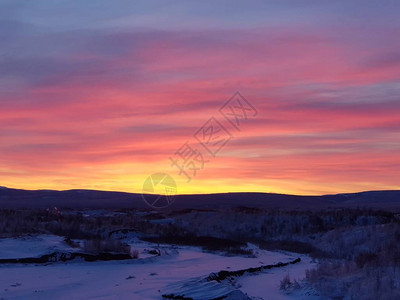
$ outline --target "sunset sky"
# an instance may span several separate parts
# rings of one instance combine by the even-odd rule
[[[80,1],[0,1],[0,185],[14,188],[37,189],[92,189],[140,192],[147,176],[159,172],[169,173],[176,181],[179,193],[198,193],[250,191],[304,194],[321,194],[383,189],[400,189],[400,1]],[[233,137],[213,158],[196,140],[194,135],[211,117],[215,117]],[[238,90],[259,113],[242,122],[239,132],[218,111]],[[187,142],[208,160],[189,183],[170,159]]]

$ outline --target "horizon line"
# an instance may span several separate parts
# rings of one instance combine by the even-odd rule
[[[373,192],[400,192],[400,189],[396,190],[396,189],[384,189],[380,190],[364,190],[352,192],[344,192],[321,194],[294,194],[271,192],[252,191],[246,192],[247,191],[233,192],[221,192],[199,193],[189,193],[177,194],[173,197],[180,196],[212,195],[235,194],[269,194],[282,195],[304,197],[312,197],[331,196],[338,195],[355,194]],[[112,192],[129,194],[140,195],[162,195],[160,194],[141,193],[139,192],[131,192],[116,190],[87,189],[60,189],[62,190],[56,189],[31,189],[17,188],[4,186],[0,186],[0,189],[4,189],[26,191],[50,191],[57,192],[80,191],[107,192]]]

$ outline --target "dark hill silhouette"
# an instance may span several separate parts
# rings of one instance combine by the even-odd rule
[[[316,196],[306,196],[266,193],[224,193],[214,194],[180,195],[176,196],[176,200],[168,209],[181,209],[194,208],[198,209],[219,208],[242,207],[251,207],[265,209],[279,208],[280,209],[319,209],[341,207],[353,208],[360,207],[368,207],[381,209],[400,210],[400,191],[396,190],[392,191],[370,191],[366,192]],[[68,190],[64,191],[46,190],[29,190],[13,189],[2,187],[0,190],[0,208],[47,208],[51,207],[79,209],[87,208],[92,209],[97,209],[104,208],[108,209],[131,208],[138,208],[142,209],[149,208],[142,199],[141,194],[108,191],[86,190]]]

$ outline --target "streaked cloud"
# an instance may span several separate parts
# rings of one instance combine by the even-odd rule
[[[395,1],[386,1],[380,5],[362,1],[301,1],[289,4],[283,1],[222,2],[118,1],[75,2],[25,1],[3,1],[0,8],[0,178],[2,185],[26,188],[98,188],[140,192],[142,182],[151,172],[166,171],[179,178],[168,158],[204,124],[235,91],[240,90],[259,110],[257,118],[247,122],[240,134],[228,127],[236,136],[199,174],[190,184],[181,183],[181,192],[207,192],[248,190],[299,193],[349,192],[368,189],[399,188],[400,112],[399,90],[400,30],[396,13],[400,5]]]

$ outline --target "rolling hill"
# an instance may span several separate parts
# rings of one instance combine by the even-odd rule
[[[349,208],[365,207],[381,209],[396,210],[400,210],[400,191],[396,190],[391,191],[369,191],[365,192],[330,195],[314,196],[306,196],[266,193],[229,193],[209,194],[187,195],[177,195],[174,202],[168,209],[180,209],[195,208],[199,209],[218,208],[247,207],[251,207],[263,209],[319,209],[344,207]],[[63,191],[49,190],[25,190],[2,187],[0,190],[0,208],[45,208],[52,207],[78,209],[98,209],[102,208],[109,209],[137,208],[142,209],[149,208],[143,200],[141,194],[135,193],[89,190],[67,190]]]

